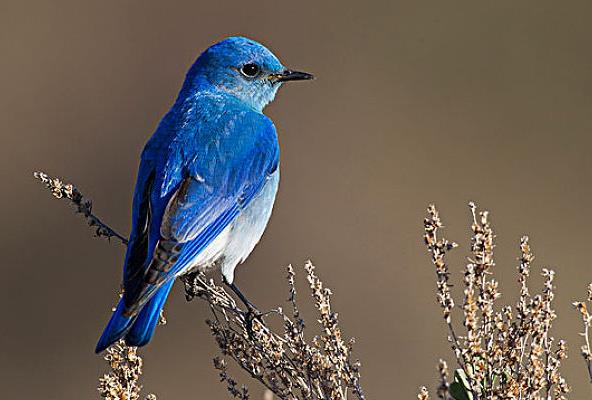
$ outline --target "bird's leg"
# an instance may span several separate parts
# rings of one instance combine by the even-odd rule
[[[234,283],[230,283],[230,284],[225,281],[226,285],[235,293],[247,308],[250,312],[257,312],[258,314],[258,310],[256,306],[248,300]]]
[[[264,322],[260,319],[263,315],[244,295],[234,283],[228,283],[224,278],[224,283],[235,293],[247,308],[247,312],[245,316],[246,320],[246,326],[248,335],[252,337],[253,335],[253,320],[257,318],[262,325]]]

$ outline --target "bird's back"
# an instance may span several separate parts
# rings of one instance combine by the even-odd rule
[[[156,132],[148,142],[142,155],[143,169],[154,169],[154,179],[150,193],[151,224],[144,266],[148,264],[157,241],[163,238],[180,242],[190,241],[199,236],[211,221],[206,216],[216,214],[218,208],[226,208],[231,206],[230,202],[237,202],[238,216],[260,192],[277,168],[279,160],[279,147],[274,126],[267,117],[228,95],[204,91],[176,103],[172,109],[163,119]],[[175,192],[188,176],[197,182],[197,190],[187,192],[188,199],[183,204],[186,210],[171,212],[170,201]],[[234,244],[235,251],[225,264],[241,262],[252,249],[252,245],[245,247],[241,253]],[[269,212],[263,212],[264,226],[267,222],[273,201],[268,206]],[[140,275],[134,275],[127,286],[135,286]],[[255,243],[259,240],[263,229],[256,235]],[[277,190],[276,177],[273,192]],[[245,192],[235,198],[238,192]]]
[[[183,103],[176,104],[179,108],[171,111],[146,147],[147,151],[152,152],[158,157],[162,157],[163,148],[167,150],[168,160],[159,160],[160,167],[164,172],[163,177],[178,168],[186,168],[188,172],[203,179],[203,184],[211,187],[211,191],[224,191],[222,182],[233,181],[225,175],[239,174],[244,167],[245,163],[263,161],[267,153],[274,153],[273,158],[278,158],[279,150],[275,128],[267,117],[227,95],[205,91],[197,94]],[[220,268],[231,283],[235,267],[246,259],[260,239],[269,220],[279,184],[279,172],[276,161],[266,173],[265,182],[254,195],[253,200],[241,207],[240,212],[230,225],[211,242],[184,270],[176,274],[180,275],[194,268],[206,269],[214,266]],[[161,228],[161,234],[167,235],[167,230],[175,225],[175,218],[164,218]],[[175,186],[176,178],[169,182],[163,178],[161,192],[167,192],[169,187]],[[183,223],[199,224],[201,221],[183,221]],[[219,176],[219,171],[223,171],[223,176]]]

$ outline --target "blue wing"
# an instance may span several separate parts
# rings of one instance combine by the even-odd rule
[[[157,131],[147,144],[142,155],[132,209],[132,228],[124,268],[124,294],[97,346],[97,353],[125,335],[128,345],[144,345],[151,337],[161,309],[176,275],[189,267],[197,255],[222,232],[261,189],[269,177],[277,168],[279,161],[279,149],[274,124],[263,115],[231,101],[205,98],[197,108],[194,104],[176,105],[161,123]]]
[[[231,101],[215,101],[208,104],[168,113],[143,152],[134,198],[132,230],[124,270],[123,316],[133,317],[161,286],[189,266],[194,259],[216,236],[222,232],[261,189],[268,178],[278,166],[279,150],[273,122],[263,115]]]

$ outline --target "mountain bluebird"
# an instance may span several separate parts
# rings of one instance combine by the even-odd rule
[[[262,113],[263,108],[272,101],[283,82],[312,79],[312,75],[287,69],[272,52],[257,42],[241,37],[230,37],[212,46],[199,56],[190,69],[176,101],[144,148],[141,159],[133,201],[132,226],[123,272],[123,295],[97,345],[96,352],[100,352],[121,338],[130,346],[143,346],[151,339],[165,301],[176,277],[191,271],[220,268],[224,280],[245,301],[233,282],[235,267],[246,259],[261,237],[270,217],[279,182],[279,149],[276,131],[272,121]]]

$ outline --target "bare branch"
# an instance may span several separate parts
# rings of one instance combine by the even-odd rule
[[[92,213],[92,201],[86,198],[80,193],[76,187],[69,183],[65,183],[57,178],[53,178],[41,171],[37,171],[32,175],[37,179],[44,183],[46,188],[50,190],[53,196],[59,199],[63,198],[69,200],[76,208],[76,212],[82,214],[88,222],[89,226],[94,228],[96,237],[104,237],[108,239],[115,238],[125,245],[128,243],[128,239],[118,233],[100,220],[97,216]]]
[[[520,244],[520,262],[518,270],[518,281],[520,285],[520,296],[515,307],[517,316],[513,316],[513,307],[507,306],[496,310],[495,303],[500,297],[497,281],[492,278],[494,263],[493,253],[495,236],[489,220],[489,213],[485,211],[479,212],[475,203],[469,203],[472,219],[471,253],[464,270],[464,295],[462,307],[464,331],[462,335],[457,336],[450,317],[454,303],[450,294],[449,269],[444,259],[447,252],[457,246],[437,236],[438,230],[443,226],[435,206],[428,207],[428,217],[424,221],[424,239],[436,268],[438,302],[443,311],[451,336],[452,349],[460,367],[454,373],[454,382],[449,383],[445,362],[440,362],[440,385],[437,392],[439,399],[488,399],[552,400],[565,398],[569,388],[560,372],[561,361],[567,357],[566,343],[561,340],[556,344],[550,333],[556,314],[552,307],[554,296],[554,271],[546,269],[541,270],[545,281],[541,294],[531,297],[527,282],[533,258],[527,236],[522,238]],[[583,316],[586,332],[591,322],[584,303],[575,303]],[[588,365],[592,364],[589,348],[587,344],[582,350]],[[427,391],[420,394],[427,398]]]
[[[241,309],[232,296],[210,279],[199,273],[191,273],[182,277],[188,302],[198,297],[209,305],[213,317],[207,323],[221,351],[221,356],[215,358],[214,365],[231,395],[239,399],[245,400],[249,398],[248,388],[239,385],[228,373],[225,357],[233,359],[247,373],[280,399],[317,399],[346,400],[349,393],[361,400],[365,399],[360,383],[360,362],[351,358],[354,339],[346,342],[339,325],[338,314],[332,311],[330,300],[331,291],[325,287],[316,274],[313,264],[308,261],[304,267],[323,333],[307,342],[304,335],[305,324],[301,316],[296,302],[295,271],[290,265],[287,269],[287,280],[289,291],[288,303],[292,309],[291,317],[278,308],[267,313],[254,315],[251,310]],[[126,365],[123,371],[116,370],[100,379],[99,389],[104,398],[110,400],[135,400],[139,398],[139,387],[136,382],[141,372],[141,361],[134,348],[119,343],[108,349],[106,358],[114,369],[122,366],[120,360],[125,359]],[[56,198],[66,198],[77,207],[77,211],[85,216],[91,226],[96,227],[96,236],[109,238],[114,237],[126,245],[128,241],[92,213],[92,204],[74,186],[40,172],[36,172],[35,177],[43,182]],[[276,333],[264,320],[269,317],[279,317],[284,330]]]
[[[99,379],[99,383],[98,390],[101,397],[106,400],[139,400],[142,386],[138,383],[142,372],[143,360],[137,353],[137,348],[128,346],[122,341],[120,341],[108,349],[104,357],[108,364],[110,371]],[[144,400],[156,400],[155,394],[149,394]]]
[[[590,283],[588,287],[588,295],[587,302],[574,302],[573,305],[581,314],[582,320],[584,327],[584,331],[580,335],[584,337],[585,342],[581,349],[581,354],[586,364],[590,379],[592,384],[592,357],[590,341],[590,328],[592,325],[592,316],[588,309],[590,304],[592,304],[592,283]]]

